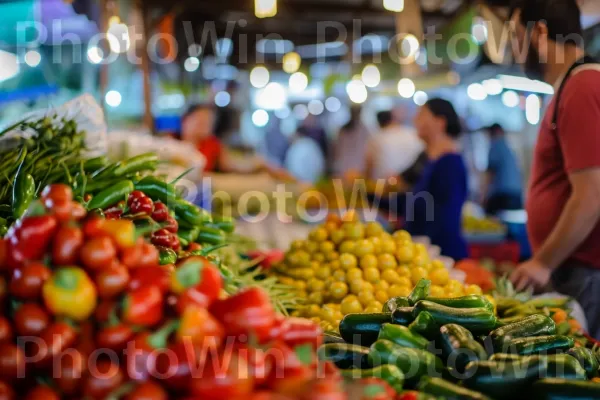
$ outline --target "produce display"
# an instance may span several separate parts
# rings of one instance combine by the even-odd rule
[[[487,296],[471,295],[452,298],[431,296],[431,281],[422,279],[408,295],[389,301],[384,313],[350,314],[345,316],[339,326],[339,335],[327,332],[324,344],[317,350],[321,360],[332,362],[341,369],[342,375],[351,379],[374,377],[384,380],[396,393],[397,398],[474,399],[478,400],[526,398],[543,399],[600,399],[600,386],[598,382],[600,353],[589,347],[584,339],[562,322],[558,323],[556,315],[563,311],[568,299],[533,299],[524,303],[516,298],[499,298],[496,305]]]
[[[465,215],[462,222],[463,224],[463,230],[467,233],[472,235],[481,234],[506,234],[506,227],[500,222],[492,218],[480,218],[470,215]]]
[[[430,259],[425,245],[413,242],[411,236],[405,231],[399,231],[391,235],[375,222],[365,224],[357,220],[355,213],[349,213],[341,218],[332,213],[324,224],[315,228],[306,240],[294,242],[282,262],[273,266],[272,270],[282,283],[296,288],[298,298],[306,299],[305,304],[298,307],[293,315],[311,318],[326,330],[336,330],[342,318],[347,314],[364,312],[369,313],[381,312],[384,304],[391,298],[408,295],[419,279],[426,278],[432,280],[431,293],[437,297],[451,297],[483,293],[477,285],[465,285],[451,278],[449,271],[441,261]]]

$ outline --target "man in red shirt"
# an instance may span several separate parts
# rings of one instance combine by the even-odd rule
[[[551,283],[555,290],[573,297],[582,305],[588,320],[590,335],[600,339],[600,311],[598,298],[600,291],[600,66],[584,56],[580,11],[575,0],[527,0],[521,2],[512,13],[512,20],[516,25],[516,33],[521,49],[525,48],[526,60],[522,60],[527,75],[535,79],[541,79],[555,87],[555,95],[541,124],[535,152],[527,203],[529,236],[534,250],[533,258],[519,266],[510,278],[519,290],[531,285],[541,290]]]

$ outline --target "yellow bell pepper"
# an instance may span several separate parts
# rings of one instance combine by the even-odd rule
[[[55,271],[51,278],[44,283],[42,291],[43,298],[46,306],[54,315],[70,318],[79,321],[85,320],[91,316],[97,304],[97,292],[93,283],[84,270],[77,267],[64,267]]]
[[[110,236],[115,242],[120,249],[127,248],[134,246],[136,242],[136,231],[134,223],[128,220],[103,220],[99,227],[100,231]]]

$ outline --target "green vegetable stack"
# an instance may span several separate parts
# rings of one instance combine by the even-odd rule
[[[331,361],[343,370],[343,376],[350,378],[378,377],[386,381],[400,394],[405,390],[418,390],[424,394],[449,400],[457,399],[511,399],[529,397],[543,399],[600,399],[600,384],[589,380],[598,376],[599,363],[594,351],[583,347],[576,347],[573,337],[558,334],[555,322],[548,315],[538,314],[521,316],[509,323],[497,321],[492,303],[486,297],[474,295],[457,298],[434,298],[429,296],[429,282],[423,279],[406,298],[391,299],[379,314],[349,314],[340,323],[341,338],[328,334],[327,339],[319,350],[319,358]]]

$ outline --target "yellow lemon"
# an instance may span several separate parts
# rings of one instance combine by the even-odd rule
[[[445,266],[443,262],[439,260],[433,260],[431,263],[431,267],[433,270],[440,269],[445,269]]]
[[[299,280],[294,283],[294,287],[299,290],[306,290],[307,288],[307,282],[305,281]]]
[[[307,301],[309,304],[313,304],[318,305],[323,304],[324,298],[323,293],[321,292],[314,292],[307,296]]]
[[[429,262],[429,258],[425,255],[423,255],[419,254],[413,258],[412,265],[415,267],[422,267],[426,266]]]
[[[400,276],[399,275],[395,270],[391,269],[384,269],[381,274],[381,278],[389,284],[394,284],[399,283]]]
[[[381,302],[376,300],[372,302],[368,305],[368,307],[372,307],[377,309],[380,310],[376,312],[381,312],[381,311],[383,308],[383,302]]]
[[[307,306],[306,306],[304,310],[304,315],[311,317],[312,316],[317,316],[320,312],[321,308],[316,304],[311,304]]]
[[[431,285],[430,290],[430,296],[433,297],[443,297],[445,293],[444,288],[440,286],[436,285]]]
[[[379,281],[372,286],[374,286],[374,290],[376,291],[380,290],[387,291],[390,285],[387,281],[383,280],[381,280]]]
[[[388,294],[386,290],[377,290],[375,293],[375,299],[380,302],[383,303],[387,302],[389,298]],[[377,312],[381,312],[381,310]]]
[[[339,252],[342,253],[354,253],[354,250],[356,243],[355,241],[347,240],[346,240],[342,242],[339,248]]]
[[[371,237],[368,239],[373,245],[373,253],[376,254],[376,255],[381,253],[382,251],[382,246],[381,241],[379,237]]]
[[[342,282],[346,282],[346,275],[344,271],[342,270],[338,270],[334,272],[332,276],[335,281]]]
[[[319,243],[314,241],[307,241],[305,247],[306,251],[311,254],[312,254],[318,251],[319,247]]]
[[[395,254],[397,247],[395,242],[391,239],[383,238],[385,239],[381,239],[381,252],[385,254]]]
[[[399,276],[411,277],[411,269],[407,266],[403,265],[403,266],[398,267],[397,272]]]
[[[358,264],[358,260],[354,254],[346,253],[344,253],[340,255],[339,261],[341,268],[345,270],[349,270],[353,268],[356,268]]]
[[[402,277],[399,277],[396,283],[397,284],[401,286],[404,286],[411,287],[414,285],[409,277],[400,276]]]
[[[357,296],[359,301],[363,307],[367,307],[369,304],[375,300],[374,294],[372,292],[368,291],[363,291]]]
[[[377,313],[381,313],[382,308],[379,308],[370,304],[370,305],[365,308],[364,311],[364,312],[368,314]]]
[[[293,250],[299,250],[304,248],[306,244],[306,241],[302,240],[295,240],[291,242],[290,248]]]
[[[420,243],[416,243],[415,245],[414,243],[414,249],[416,253],[420,255],[424,255],[428,254],[427,248],[424,244]]]
[[[372,242],[366,239],[362,239],[362,240],[357,241],[356,245],[354,249],[354,253],[358,258],[362,258],[364,256],[368,254],[372,254],[374,251],[374,246]]]
[[[356,240],[364,238],[364,227],[362,224],[358,223],[345,223],[341,226],[344,231],[345,235],[346,238]]]
[[[310,239],[316,242],[322,242],[328,239],[328,231],[324,228],[320,227],[318,228],[317,228],[311,232],[310,231],[309,237]]]
[[[366,224],[365,231],[365,235],[368,237],[372,237],[379,236],[380,234],[383,230],[382,226],[379,223],[375,222],[370,222]]]
[[[338,300],[339,301],[343,299],[348,293],[348,287],[346,283],[342,282],[335,282],[328,288],[329,294],[334,300]]]
[[[423,279],[427,279],[427,274],[428,276],[427,270],[421,267],[417,267],[412,269],[411,274],[411,279],[414,285],[415,284],[420,280]]]
[[[329,265],[331,269],[331,270],[336,271],[334,270],[339,270],[341,269],[341,265],[340,264],[339,259],[335,259],[330,261]],[[338,254],[336,253],[331,253],[334,254]]]
[[[411,236],[408,232],[404,230],[401,230],[396,232],[392,235],[395,240],[398,241],[410,241],[412,240]]]
[[[345,232],[342,230],[335,230],[330,233],[330,238],[333,243],[338,244],[342,243],[344,241],[345,237]]]
[[[361,313],[363,311],[363,307],[356,297],[351,300],[342,302],[341,307],[341,313],[344,315],[357,313]]]
[[[315,272],[315,277],[319,279],[324,281],[331,276],[332,272],[330,267],[321,266],[323,267],[317,269]]]
[[[374,287],[372,283],[371,282],[363,281],[362,290],[365,291],[373,293],[374,291]]]
[[[415,255],[414,252],[413,246],[409,244],[405,244],[398,248],[396,252],[396,256],[399,262],[403,264],[409,263],[413,260]]]
[[[332,252],[330,252],[325,255],[325,259],[328,261],[335,261],[339,259],[339,253],[338,253],[334,251]]]
[[[445,286],[449,281],[450,277],[449,276],[449,272],[445,268],[443,269],[436,269],[430,272],[429,274],[429,278],[432,282],[432,284],[441,286]]]
[[[359,280],[363,278],[363,273],[361,269],[357,268],[350,268],[346,273],[346,281],[351,282],[357,280]]]
[[[326,255],[327,253],[334,252],[335,250],[335,246],[333,242],[329,241],[323,241],[325,242],[321,242],[319,247],[321,252]]]
[[[480,295],[482,294],[482,290],[478,285],[472,284],[471,285],[467,285],[464,290],[464,293],[467,295]]]
[[[390,269],[394,269],[397,267],[397,263],[395,257],[391,254],[387,253],[383,253],[383,254],[378,255],[377,260],[379,269],[383,271],[383,270]]]
[[[350,291],[355,295],[359,294],[363,289],[364,285],[365,282],[359,279],[350,282]]]
[[[312,257],[312,260],[318,263],[324,263],[326,259],[325,255],[321,253],[313,253],[311,259]]]
[[[336,223],[332,221],[327,221],[322,227],[326,230],[331,234],[332,232],[336,231],[338,227],[337,223]]]
[[[392,285],[388,290],[388,295],[390,298],[393,297],[404,297],[408,296],[411,292],[411,288],[408,286]]]
[[[325,289],[325,282],[321,280],[314,278],[313,278],[308,281],[307,288],[307,290],[311,292],[322,291]]]
[[[373,254],[367,254],[360,258],[360,267],[364,270],[372,268],[376,269],[378,265],[378,261],[377,257]]]
[[[369,267],[371,268],[365,268],[363,271],[364,276],[364,280],[367,282],[375,283],[379,281],[380,277],[380,274],[378,269],[374,267]]]

